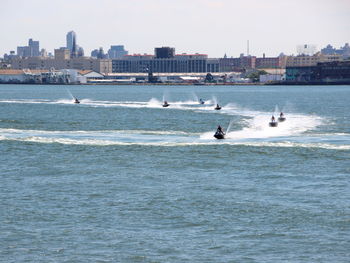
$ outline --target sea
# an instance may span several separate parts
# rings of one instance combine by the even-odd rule
[[[78,85],[70,86],[50,85],[0,85],[0,262],[199,262],[350,262],[350,86],[148,86]],[[282,111],[287,119],[276,127],[269,127],[271,116],[278,117]],[[226,138],[220,141],[213,137],[218,124],[226,131]],[[164,100],[170,103],[169,107],[161,107]],[[80,104],[73,104],[73,98],[79,98]],[[222,106],[222,110],[213,110],[216,104]],[[206,103],[198,104],[200,98]]]

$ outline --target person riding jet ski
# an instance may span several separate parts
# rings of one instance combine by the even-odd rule
[[[200,104],[204,104],[206,102],[201,98],[200,97],[199,102]]]
[[[74,102],[74,103],[79,104],[80,102],[77,98],[73,98],[75,99]]]
[[[285,119],[284,115],[282,111],[280,114],[280,117],[278,119],[279,122],[282,122],[286,120],[286,117]]]
[[[164,101],[163,105],[161,106],[166,107],[168,107],[170,104],[169,105],[167,101]]]
[[[224,139],[225,133],[223,131],[221,126],[219,125],[217,129],[215,134],[214,135],[215,138],[220,139]]]
[[[216,110],[220,110],[221,109],[221,105],[220,107],[218,103],[214,109]]]
[[[269,124],[270,127],[277,127],[278,125],[278,123],[276,121],[274,116],[271,117],[271,122]]]

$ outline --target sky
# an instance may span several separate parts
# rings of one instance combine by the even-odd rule
[[[306,44],[316,45],[319,50],[328,44],[338,48],[350,41],[350,0],[58,0],[0,0],[0,21],[1,27],[0,56],[19,46],[27,46],[29,37],[40,41],[40,48],[44,48],[51,53],[56,48],[65,46],[66,32],[73,30],[77,35],[77,44],[83,47],[87,56],[94,49],[102,47],[106,53],[111,45],[124,45],[129,54],[140,53],[154,54],[154,47],[166,46],[175,47],[177,53],[198,53],[207,54],[211,57],[238,56],[242,53],[247,53],[247,39],[250,44],[250,54],[260,57],[264,53],[268,56],[277,56],[282,52],[288,55],[295,54],[297,45]]]

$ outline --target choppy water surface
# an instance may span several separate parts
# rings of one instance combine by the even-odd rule
[[[328,262],[348,262],[350,255],[350,86],[296,87],[222,87],[218,86],[178,87],[55,86],[1,85],[0,90],[0,258],[5,262]],[[276,128],[267,126],[272,114],[276,116],[282,110],[287,119]],[[217,141],[213,136],[218,123],[227,131],[227,139]],[[81,104],[72,104],[72,96],[79,97]],[[220,112],[213,109],[217,102],[223,107]],[[164,99],[171,105],[167,108],[161,107]],[[197,102],[201,97],[207,102],[202,105]]]

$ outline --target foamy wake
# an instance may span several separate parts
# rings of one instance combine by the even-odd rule
[[[175,147],[198,146],[224,145],[239,146],[264,147],[268,147],[305,148],[317,148],[333,150],[350,150],[350,145],[339,145],[323,143],[307,143],[285,142],[243,142],[225,141],[220,143],[215,141],[208,142],[193,141],[195,142],[168,142],[164,141],[152,142],[128,142],[108,140],[88,139],[81,139],[81,140],[65,138],[57,138],[37,137],[15,138],[7,138],[4,136],[0,135],[0,141],[19,141],[24,142],[47,143],[45,144],[55,143],[67,145],[75,145],[98,146],[130,146],[134,145],[143,146]]]
[[[163,104],[164,100],[160,100],[156,98],[152,98],[147,101],[115,101],[93,100],[89,99],[79,98],[81,104],[74,104],[73,99],[63,99],[53,100],[35,99],[1,100],[0,99],[0,103],[26,104],[47,104],[68,105],[72,105],[82,107],[113,107],[136,108],[157,108],[161,109]],[[197,100],[173,101],[167,101],[171,105],[166,109],[185,110],[200,110],[205,111],[214,109],[214,105],[211,100],[207,100],[204,105],[200,105]]]
[[[211,131],[203,133],[194,133],[179,131],[122,130],[78,131],[54,131],[10,129],[0,129],[0,140],[25,141],[43,143],[55,143],[77,145],[134,145],[157,146],[175,146],[216,145],[220,144],[227,145],[241,145],[261,147],[309,147],[348,150],[350,146],[350,134],[317,134],[317,127],[324,124],[327,120],[315,115],[308,115],[297,113],[285,112],[286,121],[281,123],[276,127],[269,127],[269,123],[272,113],[250,110],[231,103],[224,105],[221,111],[213,111],[213,105],[218,101],[214,96],[211,101],[207,101],[201,106],[196,99],[183,101],[169,101],[170,108],[182,110],[192,110],[196,112],[223,114],[236,117],[238,121],[230,124],[225,140],[216,140],[213,136],[216,127]],[[148,101],[97,101],[86,99],[81,99],[81,105],[74,105],[71,99],[63,99],[54,101],[44,100],[2,100],[3,103],[35,103],[58,104],[68,104],[76,106],[107,107],[152,108],[162,108],[163,101],[153,98]],[[276,118],[279,110],[276,106],[274,113]]]
[[[253,139],[246,136],[236,137],[232,136],[243,132],[239,131],[229,133],[229,138],[225,140],[217,140],[213,138],[213,132],[207,133],[208,138],[203,138],[203,134],[189,133],[181,131],[158,131],[136,130],[117,130],[95,131],[56,131],[34,130],[6,129],[0,129],[0,141],[17,141],[24,142],[47,143],[45,144],[55,143],[67,145],[107,146],[126,146],[131,145],[148,146],[171,147],[202,146],[220,145],[239,146],[266,147],[287,147],[292,148],[296,147],[309,148],[319,148],[337,150],[350,150],[350,134],[342,134],[338,135],[332,134],[325,134],[317,136],[311,136],[281,137],[266,137],[264,141],[260,139]]]

